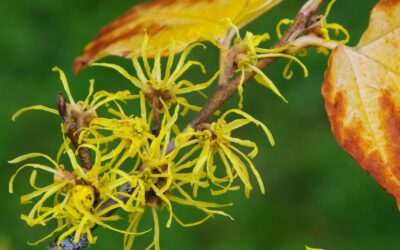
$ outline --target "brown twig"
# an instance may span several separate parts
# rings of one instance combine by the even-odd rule
[[[88,170],[92,169],[92,162],[88,148],[84,147],[80,147],[79,138],[79,132],[77,129],[76,121],[74,121],[68,113],[67,110],[67,104],[65,98],[61,95],[63,94],[58,94],[57,97],[57,107],[60,115],[63,121],[63,123],[65,127],[65,132],[66,134],[73,144],[78,150],[78,154],[84,168]]]
[[[236,34],[234,29],[232,27],[227,33],[223,39],[219,42],[221,47],[220,50],[220,60],[219,64],[221,69],[222,69],[219,76],[218,85],[220,85],[232,78],[233,75],[235,70],[235,59],[236,55],[235,51],[231,50],[232,39],[233,39]]]
[[[158,136],[160,131],[161,126],[160,115],[160,101],[158,96],[153,96],[151,102],[152,111],[153,115],[153,126],[152,133],[156,136]]]

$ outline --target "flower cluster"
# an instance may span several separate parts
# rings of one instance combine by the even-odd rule
[[[167,228],[174,222],[185,227],[199,225],[215,215],[230,217],[222,208],[229,205],[197,200],[201,190],[215,196],[243,188],[247,198],[253,189],[252,178],[256,179],[262,194],[266,191],[261,176],[251,160],[258,154],[258,147],[255,142],[239,138],[235,134],[236,130],[251,123],[261,128],[270,144],[275,144],[272,136],[266,125],[239,109],[230,109],[212,123],[204,123],[197,127],[180,127],[180,118],[189,110],[200,110],[197,106],[190,104],[184,94],[196,92],[204,95],[201,91],[213,83],[218,76],[218,71],[206,83],[193,83],[182,77],[190,67],[197,65],[205,72],[204,67],[200,62],[186,59],[193,48],[202,44],[194,44],[187,47],[176,63],[173,52],[168,54],[165,72],[160,65],[166,50],[156,50],[153,68],[147,58],[147,36],[145,36],[141,57],[132,59],[136,74],[131,74],[118,65],[101,63],[95,65],[115,69],[130,81],[138,90],[136,95],[127,90],[114,93],[94,90],[94,80],[90,81],[89,94],[83,101],[77,101],[73,98],[65,74],[58,68],[53,69],[59,73],[68,101],[64,106],[59,104],[57,109],[37,105],[21,109],[13,116],[13,120],[28,110],[40,110],[61,115],[63,142],[55,159],[40,153],[30,153],[11,160],[11,164],[23,164],[11,178],[9,187],[11,194],[18,174],[25,169],[32,169],[30,184],[34,191],[21,197],[21,204],[34,203],[29,213],[21,217],[30,226],[45,226],[55,221],[57,226],[46,236],[31,244],[36,244],[57,236],[56,246],[61,249],[70,238],[76,245],[83,237],[91,244],[97,242],[92,230],[98,226],[122,233],[124,237],[124,249],[131,249],[137,236],[148,233],[150,229],[139,230],[141,218],[148,210],[154,219],[153,240],[148,248],[160,249],[160,231],[159,212],[168,212]],[[240,43],[252,52],[246,56],[242,54],[238,62],[239,70],[247,71],[253,68],[253,60],[269,55],[258,54],[261,50],[256,46],[265,38],[248,34]],[[175,212],[177,205],[191,207],[203,212],[204,216],[188,223],[182,221]],[[51,176],[51,182],[44,186],[37,186],[36,179],[38,169]],[[139,114],[132,114],[127,107],[132,101],[140,107]],[[125,220],[128,224],[127,228],[119,229],[112,225],[117,220]],[[274,89],[261,72],[262,83]],[[113,214],[116,209],[123,211],[125,218]],[[80,153],[83,148],[87,154]]]

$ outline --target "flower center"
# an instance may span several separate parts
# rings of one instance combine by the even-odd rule
[[[90,210],[93,206],[95,199],[95,197],[94,188],[90,186],[78,185],[77,185],[73,187],[72,194],[70,201],[71,205],[78,209],[82,207],[87,210]]]

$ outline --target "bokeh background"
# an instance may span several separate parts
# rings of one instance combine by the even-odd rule
[[[285,62],[276,63],[266,71],[280,88],[289,101],[288,105],[259,85],[251,84],[245,89],[245,110],[267,124],[274,133],[277,144],[274,148],[269,147],[260,132],[251,127],[240,131],[239,136],[257,141],[261,150],[255,162],[262,175],[267,187],[267,195],[263,196],[256,190],[248,201],[242,192],[236,192],[217,200],[223,202],[232,201],[236,205],[226,210],[235,218],[235,222],[219,216],[196,228],[182,228],[174,224],[171,229],[162,228],[161,241],[163,249],[176,249],[245,250],[250,249],[293,250],[304,249],[305,244],[331,250],[351,250],[364,249],[399,250],[400,216],[394,200],[337,145],[331,133],[320,90],[328,58],[311,51],[309,56],[304,59],[310,70],[310,77],[305,79],[296,67],[296,75],[290,82],[283,79],[282,72]],[[46,244],[30,248],[25,242],[39,238],[45,233],[42,229],[30,228],[19,219],[21,213],[26,212],[29,207],[20,205],[18,195],[28,192],[28,174],[22,174],[16,181],[16,196],[8,193],[8,180],[17,167],[6,163],[10,159],[23,153],[39,151],[54,156],[61,141],[58,117],[39,112],[29,113],[13,123],[10,118],[19,107],[35,104],[54,106],[55,94],[62,90],[57,74],[50,72],[51,68],[56,65],[64,69],[69,77],[73,93],[80,98],[86,96],[89,78],[96,77],[98,89],[113,90],[131,88],[127,81],[111,70],[90,68],[73,77],[71,67],[74,57],[79,55],[84,45],[93,38],[100,28],[139,1],[104,1],[96,2],[84,0],[32,0],[28,1],[1,1],[0,6],[1,29],[0,34],[0,94],[0,160],[1,164],[0,185],[0,250],[45,249]],[[351,45],[355,45],[368,24],[369,13],[377,0],[338,0],[330,16],[330,21],[342,23],[352,34]],[[246,29],[257,33],[268,32],[274,33],[275,24],[283,17],[293,17],[304,1],[296,0],[285,0],[282,4],[252,23]],[[113,249],[122,249],[122,236],[117,233],[100,230],[96,232],[100,239],[92,249],[104,250]],[[211,48],[206,52],[196,49],[192,56],[208,65],[210,75],[217,67],[217,51]],[[188,77],[198,81],[206,78],[194,69]],[[143,249],[150,236],[137,240],[137,249]],[[127,60],[111,58],[105,60],[129,66]],[[191,211],[182,210],[182,216],[189,218]],[[238,99],[232,99],[225,108],[236,104]],[[194,102],[201,104],[205,100],[197,97]],[[152,226],[151,221],[146,218],[145,225]]]

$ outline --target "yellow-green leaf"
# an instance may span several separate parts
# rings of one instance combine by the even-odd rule
[[[126,13],[109,24],[102,29],[94,40],[85,47],[83,55],[77,58],[74,65],[75,72],[79,72],[86,65],[106,56],[111,55],[130,57],[138,56],[140,53],[140,48],[142,43],[145,30],[150,37],[149,44],[149,56],[152,56],[151,51],[154,48],[164,48],[169,46],[173,40],[179,41],[174,48],[175,52],[179,52],[189,44],[195,41],[211,39],[222,39],[230,27],[228,20],[232,21],[236,25],[240,27],[251,21],[258,16],[281,2],[283,0],[152,0],[135,6]]]

